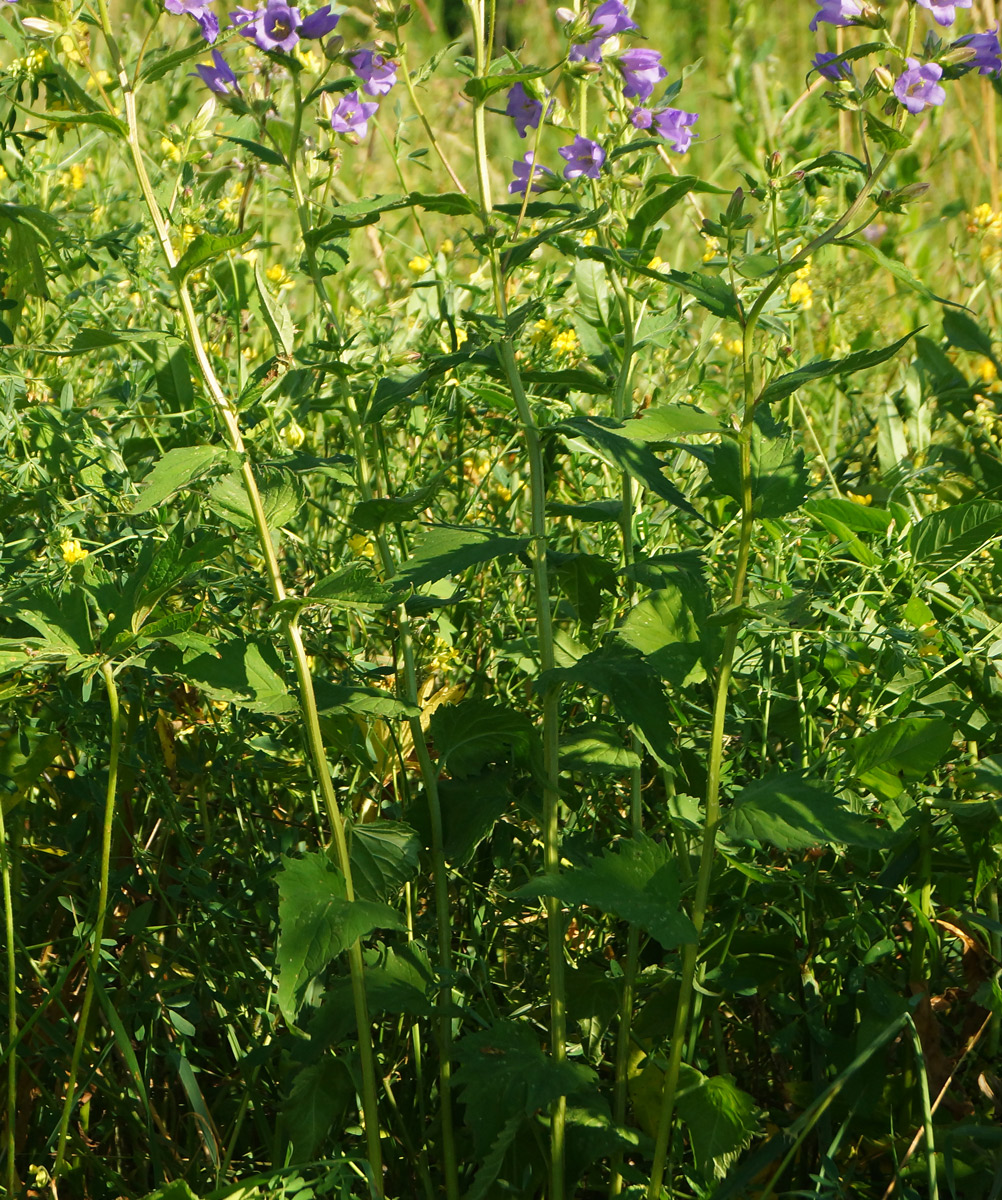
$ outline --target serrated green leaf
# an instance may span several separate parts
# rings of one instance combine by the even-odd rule
[[[859,781],[882,799],[892,799],[904,790],[905,783],[925,779],[949,754],[952,746],[953,726],[942,718],[906,717],[891,721],[877,731],[855,738],[844,744],[844,754],[847,763]]]
[[[434,526],[427,529],[416,541],[407,560],[400,568],[391,583],[407,587],[417,587],[460,573],[473,566],[525,551],[530,539],[472,527],[446,526]]]
[[[543,875],[520,888],[513,894],[518,897],[555,896],[566,904],[594,906],[643,929],[669,950],[695,939],[695,930],[689,918],[681,908],[679,883],[673,855],[664,844],[654,842],[641,833],[583,865],[570,868],[558,875]]]
[[[805,850],[817,845],[840,844],[874,846],[882,843],[883,835],[868,819],[843,807],[834,793],[811,786],[797,776],[780,775],[761,780],[745,788],[737,795],[725,820],[725,829],[728,837],[736,841],[748,841],[771,844],[783,850]]]
[[[532,722],[526,714],[509,709],[493,701],[481,699],[468,699],[454,705],[440,705],[431,716],[429,731],[439,756],[441,767],[454,777],[461,778],[479,773],[487,763],[505,759],[511,755],[525,758],[531,753],[537,739]]]
[[[595,775],[622,776],[642,764],[640,756],[624,743],[622,733],[613,726],[596,722],[568,730],[561,739],[560,756],[560,769]]]
[[[203,233],[196,235],[171,272],[171,279],[178,285],[182,284],[191,272],[212,261],[229,251],[243,246],[254,234],[254,230],[245,230],[234,234],[222,235]]]
[[[915,329],[888,346],[877,350],[858,351],[839,359],[810,362],[772,381],[763,388],[760,398],[763,403],[769,404],[788,397],[809,382],[822,378],[839,377],[878,365],[892,358],[920,329]]]
[[[222,447],[203,445],[169,450],[142,481],[141,491],[132,506],[133,514],[143,513],[160,506],[167,499],[205,474],[225,457],[226,451]]]
[[[950,569],[991,541],[1002,535],[1002,503],[991,501],[972,501],[954,505],[947,509],[929,514],[912,527],[909,543],[913,558],[924,567],[937,573]]]
[[[282,1013],[290,1023],[294,1022],[303,1004],[306,987],[327,965],[361,938],[377,929],[401,929],[405,926],[399,914],[385,904],[359,899],[349,902],[346,898],[344,878],[330,863],[326,855],[318,852],[299,858],[285,858],[279,881],[279,936],[276,956],[279,978],[277,997]]]
[[[342,1058],[324,1057],[318,1062],[307,1065],[296,1073],[288,1096],[282,1104],[281,1111],[293,1149],[291,1163],[309,1162],[316,1159],[331,1131],[333,1125],[345,1114],[355,1097],[355,1085]]]
[[[394,897],[405,884],[416,876],[419,866],[420,842],[414,830],[403,822],[376,820],[352,826],[350,837],[349,852],[356,895],[361,899],[384,902]]]
[[[241,472],[235,471],[218,480],[211,488],[206,498],[206,502],[212,511],[238,527],[248,529],[254,528],[254,517]],[[272,474],[259,487],[268,529],[274,531],[289,522],[302,506],[302,496],[296,485],[295,478],[286,473]]]

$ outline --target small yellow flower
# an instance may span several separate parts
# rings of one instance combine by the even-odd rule
[[[490,497],[492,503],[501,506],[508,504],[512,498],[512,492],[508,487],[498,484],[491,490]]]
[[[788,303],[792,306],[807,310],[813,306],[813,292],[809,283],[804,279],[797,278],[791,286],[788,295]]]
[[[180,161],[181,155],[181,149],[170,139],[162,135],[161,142],[161,152],[164,158],[174,162]]]
[[[551,348],[556,354],[564,356],[574,356],[580,349],[580,344],[576,332],[567,329],[555,335],[551,341]]]
[[[268,280],[276,286],[280,292],[295,286],[294,281],[281,264],[274,264],[266,269],[265,274]]]
[[[655,255],[647,264],[649,270],[656,271],[661,271],[665,264],[663,259],[659,256]]]
[[[311,49],[304,49],[302,42],[299,42],[293,49],[292,53],[303,68],[314,73],[318,72],[321,65],[321,61],[318,55]]]
[[[858,494],[851,492],[847,492],[846,495],[849,500],[854,503],[861,506],[869,506],[872,502],[872,494]]]
[[[710,334],[710,341],[715,346],[721,346],[723,343],[723,334],[718,330]]]
[[[584,231],[581,237],[581,244],[585,246],[591,246],[595,244],[597,240],[597,232],[593,229],[589,229]]]
[[[795,271],[795,279],[800,280],[805,280],[809,278],[811,271],[811,258],[810,256],[805,260],[804,264]]]
[[[551,336],[555,329],[555,324],[551,321],[547,319],[539,319],[534,324],[531,336],[532,343],[537,345]]]
[[[997,238],[1002,237],[1002,213],[998,213],[993,210],[990,204],[984,203],[979,205],[969,214],[968,231]]]
[[[78,539],[67,538],[61,544],[60,548],[63,560],[68,565],[73,565],[84,560],[88,557],[89,553],[86,549],[82,548]]]
[[[431,672],[445,674],[457,664],[461,658],[459,651],[440,637],[436,637],[433,648],[433,655],[428,664]]]
[[[704,235],[704,250],[702,258],[703,262],[707,262],[716,257],[720,250],[720,245],[719,241],[716,237]]]
[[[441,244],[440,251],[443,255],[449,255],[453,253],[455,249],[454,242],[449,238],[445,238]]]
[[[407,265],[409,269],[416,274],[422,274],[430,270],[432,264],[428,258],[421,255],[417,255],[410,260]]]
[[[348,545],[353,554],[357,557],[373,559],[375,556],[375,547],[372,541],[363,534],[352,535],[348,540]]]
[[[5,169],[1,163],[0,166],[0,182],[7,180],[9,178],[7,173]]]
[[[998,372],[996,367],[990,358],[982,358],[978,368],[978,374],[982,381],[989,384],[998,378]]]
[[[295,450],[301,447],[306,437],[306,433],[294,418],[281,430],[280,435],[282,439],[290,449]]]
[[[741,339],[736,338],[726,340],[723,347],[729,354],[739,358],[743,353],[743,343]]]

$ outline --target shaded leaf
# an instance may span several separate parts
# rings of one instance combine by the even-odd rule
[[[451,526],[434,526],[427,529],[416,541],[406,562],[402,564],[392,582],[412,587],[417,587],[461,572],[472,566],[501,557],[506,557],[523,551],[529,544],[529,538],[516,537],[478,528]]]
[[[405,884],[416,876],[419,866],[420,842],[414,830],[406,823],[386,820],[375,820],[353,825],[350,832],[349,855],[356,894],[361,900],[386,901],[394,897]]]
[[[815,361],[803,365],[795,370],[772,381],[763,388],[760,399],[767,404],[788,397],[809,382],[822,378],[839,377],[883,363],[894,356],[919,330],[915,329],[888,346],[877,350],[865,350],[852,353],[840,359]]]
[[[810,786],[797,776],[780,775],[758,781],[743,789],[735,798],[724,824],[727,836],[737,841],[768,843],[784,850],[805,850],[817,845],[842,844],[872,846],[883,844],[883,834],[868,819],[843,807],[834,793]]]
[[[479,773],[487,763],[514,756],[526,758],[537,740],[533,724],[526,714],[509,709],[491,700],[469,699],[454,705],[440,705],[431,716],[429,730],[439,756],[441,767],[455,777],[461,778]]]
[[[142,481],[142,489],[131,507],[134,514],[146,512],[160,505],[171,496],[205,474],[214,466],[225,458],[227,453],[224,448],[209,445],[170,449]]]
[[[883,799],[892,799],[904,790],[905,783],[926,778],[950,753],[953,737],[953,725],[941,718],[907,717],[891,721],[875,732],[855,738],[843,745],[847,763],[861,783]]]

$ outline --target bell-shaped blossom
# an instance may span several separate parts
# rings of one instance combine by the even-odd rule
[[[649,49],[637,48],[628,50],[619,55],[618,62],[625,80],[624,97],[645,100],[650,98],[656,85],[667,76],[667,71],[662,64],[661,52]]]
[[[378,102],[363,102],[357,90],[344,96],[333,110],[330,119],[331,128],[338,133],[352,135],[359,140],[367,135],[367,122],[378,109]]]
[[[861,16],[863,9],[858,0],[816,0],[820,10],[815,15],[809,26],[811,31],[816,31],[820,22],[829,23],[836,26],[846,26],[852,23],[853,19]]]
[[[603,43],[613,36],[638,29],[638,25],[631,19],[624,3],[620,0],[604,0],[592,14],[590,24],[596,34],[585,44],[572,46],[569,55],[569,61],[574,62],[583,61],[602,62],[601,48]]]
[[[565,179],[572,180],[582,176],[593,179],[598,179],[607,154],[598,143],[579,134],[570,145],[559,148],[558,153],[567,161],[563,173]]]
[[[330,4],[325,5],[303,19],[298,7],[291,6],[283,0],[269,0],[264,7],[253,10],[241,7],[230,13],[231,20],[243,36],[251,39],[264,51],[279,50],[289,54],[301,38],[309,39],[321,37],[332,31],[339,21],[339,15],[331,12]]]
[[[543,176],[553,176],[553,172],[542,164],[535,161],[534,151],[528,151],[522,160],[514,160],[513,165],[513,173],[514,177],[508,186],[508,193],[524,195],[529,184],[530,174],[532,177],[531,192],[543,191],[545,185],[542,181]]]
[[[368,94],[373,96],[386,95],[396,83],[397,64],[370,50],[362,50],[351,56],[350,60],[356,73],[363,82],[363,90]]]
[[[543,104],[528,93],[521,82],[514,85],[509,92],[505,113],[513,118],[517,132],[521,138],[526,138],[528,128],[538,128],[543,112]]]
[[[214,94],[225,95],[229,89],[235,93],[239,90],[236,76],[218,50],[212,50],[213,64],[197,64],[193,75],[198,75]]]
[[[942,75],[942,68],[936,63],[920,63],[917,59],[910,57],[906,59],[907,68],[895,82],[893,88],[894,95],[909,112],[917,114],[927,107],[942,105],[945,99],[945,92],[938,82]]]
[[[956,18],[956,8],[971,8],[972,0],[916,0],[919,5],[928,10],[938,24],[942,26],[950,26]]]
[[[977,69],[981,75],[998,74],[1002,71],[1002,47],[1000,43],[998,25],[993,30],[964,36],[953,43],[953,47],[968,47],[975,52],[975,57],[963,65],[966,71]]]
[[[693,140],[699,134],[694,134],[691,128],[698,119],[699,114],[671,108],[666,108],[653,113],[653,123],[659,135],[669,144],[671,149],[680,154],[687,152]]]
[[[217,16],[203,0],[163,0],[166,11],[176,15],[187,15],[193,18],[198,25],[205,41],[211,44],[216,40],[219,32],[219,22]]]
[[[839,58],[838,54],[830,52],[818,52],[813,59],[813,68],[824,78],[836,83],[842,78],[849,79],[852,75],[852,71],[848,61],[833,61]]]

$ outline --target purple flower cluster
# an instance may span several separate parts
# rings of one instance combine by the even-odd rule
[[[563,173],[565,179],[570,180],[582,177],[598,179],[606,157],[604,149],[595,141],[578,135],[570,145],[559,148],[558,154],[567,161]]]
[[[662,65],[660,52],[648,49],[639,48],[625,51],[619,55],[618,63],[624,77],[625,84],[623,93],[626,98],[645,100],[650,98],[657,83],[667,77],[667,71]]]
[[[809,27],[811,31],[816,31],[820,22],[824,22],[837,26],[846,26],[851,24],[854,19],[862,15],[862,5],[856,0],[816,0],[819,10],[812,20]]]
[[[396,83],[397,64],[370,50],[361,50],[352,56],[350,60],[356,73],[362,81],[364,91],[371,96],[386,95]]]
[[[637,30],[638,26],[630,17],[623,0],[604,0],[592,14],[590,25],[594,33],[591,39],[585,44],[571,46],[568,60],[572,62],[587,61],[598,63],[602,61],[602,45],[611,38],[621,33]]]
[[[674,151],[681,154],[688,150],[694,137],[699,135],[692,132],[691,128],[698,119],[699,114],[672,108],[666,108],[654,111],[638,106],[631,115],[631,122],[637,129],[655,129],[659,136],[666,140]]]

